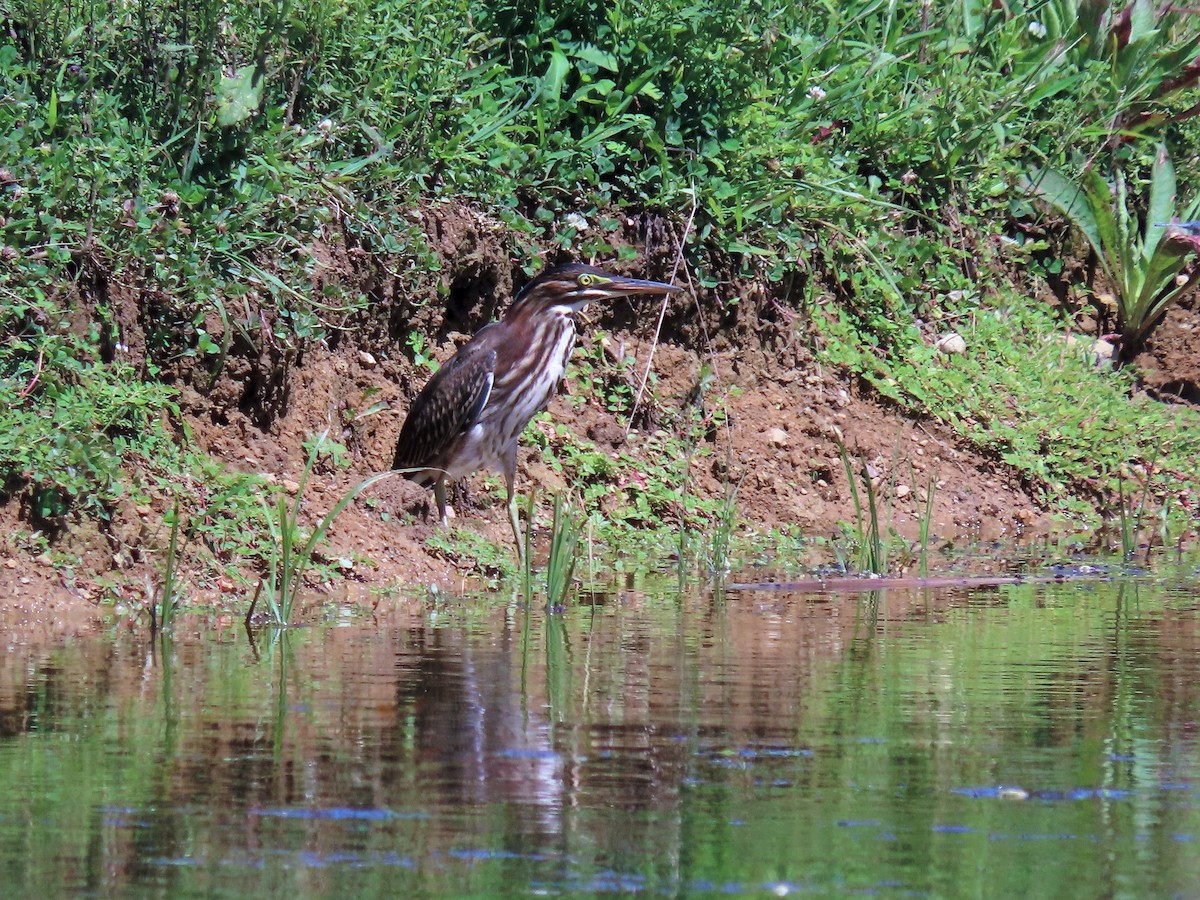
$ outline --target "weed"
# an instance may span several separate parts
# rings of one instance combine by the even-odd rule
[[[577,550],[580,532],[579,522],[572,508],[571,499],[564,500],[562,494],[556,494],[554,500],[550,539],[550,546],[546,572],[546,591],[548,607],[554,609],[563,607],[571,591],[573,577],[577,561]]]
[[[872,476],[865,464],[862,468],[863,493],[859,491],[858,480],[849,454],[843,442],[838,439],[839,451],[848,483],[855,512],[855,530],[854,537],[858,552],[855,571],[879,575],[887,574],[887,542],[883,533],[884,527],[880,518],[879,502]]]
[[[543,584],[547,608],[554,610],[561,609],[569,598],[578,557],[578,547],[581,531],[579,518],[573,509],[574,500],[559,493],[555,495],[553,502],[549,549]],[[534,574],[532,561],[535,512],[534,496],[531,490],[526,502],[526,520],[522,558],[522,592],[527,606],[531,604],[535,593]]]
[[[179,499],[175,498],[172,509],[164,519],[170,530],[167,552],[163,565],[161,584],[155,589],[147,583],[147,588],[152,637],[159,632],[168,632],[172,628],[174,616],[178,603],[179,560],[181,520]]]
[[[460,566],[466,566],[469,573],[478,576],[493,585],[514,577],[519,571],[513,559],[513,554],[508,547],[492,542],[472,529],[456,527],[450,530],[436,529],[426,540],[426,547],[436,554]]]
[[[394,475],[391,471],[379,473],[364,480],[349,491],[321,519],[314,530],[306,536],[300,528],[299,521],[306,484],[318,458],[325,451],[327,433],[323,433],[309,443],[310,449],[290,509],[285,495],[278,495],[273,509],[262,501],[272,540],[271,550],[267,562],[267,573],[260,583],[246,617],[249,622],[264,586],[266,590],[266,601],[272,624],[282,627],[291,624],[296,599],[303,586],[303,577],[312,559],[313,552],[323,539],[335,519],[362,491],[381,480]]]
[[[921,500],[921,513],[919,521],[919,572],[923,576],[928,574],[928,554],[930,539],[930,530],[934,508],[935,495],[937,484],[937,475],[935,470],[929,477],[925,487],[924,496]],[[916,483],[915,472],[913,472],[912,482]]]

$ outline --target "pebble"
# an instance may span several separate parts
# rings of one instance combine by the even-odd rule
[[[955,332],[951,332],[939,338],[935,344],[935,349],[946,355],[959,355],[966,353],[966,346],[965,339],[960,335]]]
[[[377,365],[377,361],[373,354],[364,350],[360,350],[358,353],[358,358],[360,362],[364,367],[369,369],[373,368]]]

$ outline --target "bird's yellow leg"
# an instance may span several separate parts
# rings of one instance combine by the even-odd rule
[[[520,525],[515,490],[516,460],[515,446],[513,450],[504,460],[504,474],[507,492],[507,500],[509,519],[513,534],[519,563],[524,567],[524,543]]]
[[[434,495],[437,506],[441,524],[443,528],[448,528],[449,524],[447,510],[447,485],[445,477],[439,477],[434,484]]]

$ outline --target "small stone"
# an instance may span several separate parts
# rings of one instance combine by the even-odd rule
[[[4,567],[10,570],[16,569],[18,564],[16,560],[12,558],[7,558],[4,563]]]
[[[955,332],[951,332],[939,338],[935,344],[935,349],[946,355],[960,355],[966,353],[966,345],[965,340],[962,336]]]
[[[1111,360],[1115,351],[1115,347],[1111,342],[1101,339],[1097,339],[1092,346],[1091,351],[1096,357],[1098,361],[1106,361]]]
[[[776,447],[783,448],[788,446],[789,442],[789,437],[787,433],[784,429],[777,427],[771,427],[764,434],[769,444]]]
[[[358,358],[360,362],[365,368],[372,369],[377,365],[377,361],[373,354],[364,350],[358,351]]]
[[[35,558],[34,562],[40,566],[45,567],[49,567],[53,565],[53,562],[50,556],[49,552],[44,552]]]
[[[911,492],[910,487],[904,484],[898,484],[895,489],[895,496],[901,499],[908,496]]]
[[[299,483],[289,478],[283,478],[281,483],[285,491],[290,494],[294,494],[299,491],[300,487]]]

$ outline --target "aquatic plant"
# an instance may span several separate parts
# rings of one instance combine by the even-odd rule
[[[546,599],[546,606],[551,609],[558,609],[564,606],[571,593],[578,556],[578,547],[581,531],[580,521],[573,508],[574,500],[557,492],[553,499],[549,551],[542,586]],[[536,592],[534,583],[532,558],[534,525],[534,492],[530,490],[526,504],[526,519],[524,533],[522,589],[526,605],[530,604]]]
[[[937,474],[935,470],[930,474],[925,487],[924,496],[921,500],[919,527],[919,569],[921,576],[928,573],[928,554],[930,538],[930,530],[934,507],[934,502],[937,484]],[[916,481],[915,472],[910,463],[910,471],[914,485]]]
[[[887,571],[887,544],[882,533],[877,494],[870,473],[864,463],[862,470],[863,492],[865,496],[865,502],[859,490],[857,477],[848,451],[843,441],[839,437],[838,445],[855,512],[855,528],[854,537],[858,553],[856,571],[884,575]]]
[[[156,587],[147,582],[147,592],[149,603],[150,626],[152,635],[170,630],[178,603],[179,559],[178,552],[180,548],[179,541],[181,526],[180,503],[176,496],[171,511],[164,517],[164,523],[170,527],[170,531],[167,552],[163,562],[161,583]]]
[[[291,625],[296,600],[303,585],[303,578],[316,548],[324,540],[329,528],[340,513],[366,488],[398,473],[391,471],[378,473],[362,481],[346,493],[320,520],[311,533],[305,534],[299,523],[305,488],[318,457],[327,450],[327,430],[310,442],[310,451],[296,488],[294,500],[289,507],[286,495],[277,494],[273,507],[261,499],[272,540],[267,561],[267,574],[260,580],[245,619],[249,625],[256,606],[265,588],[265,599],[272,624],[278,626]]]

